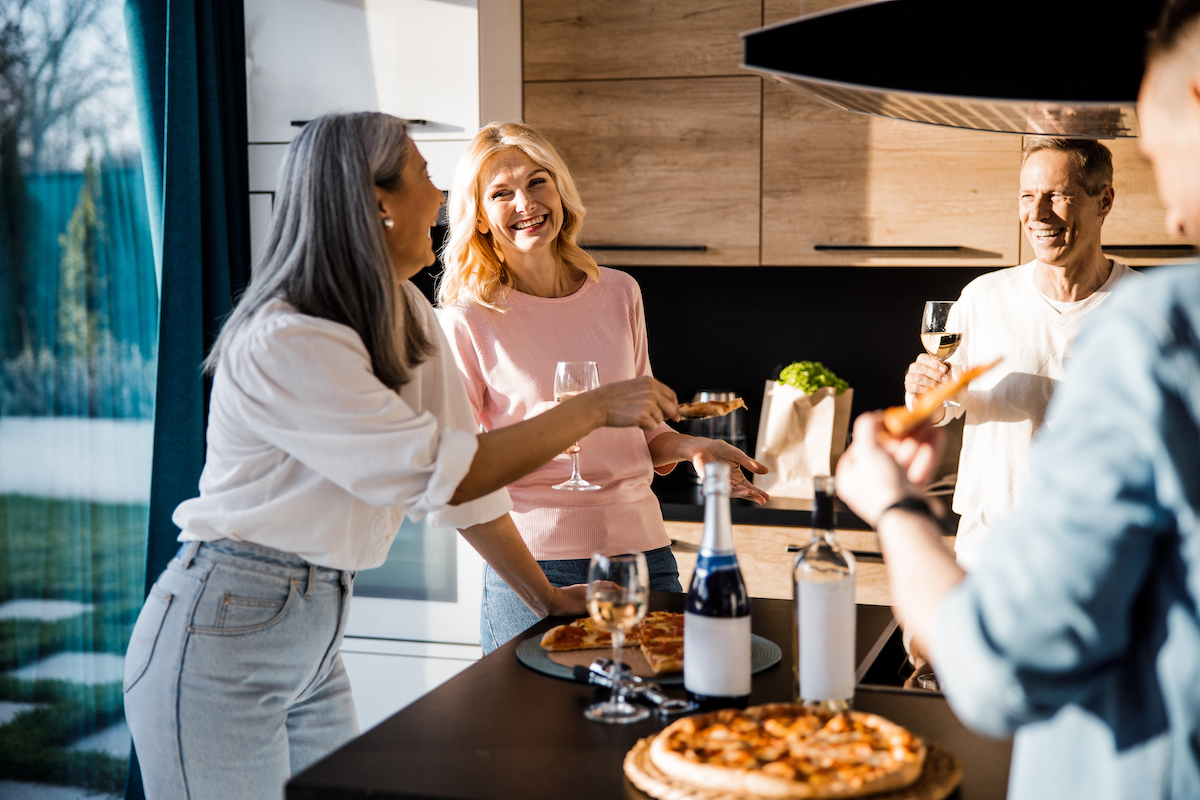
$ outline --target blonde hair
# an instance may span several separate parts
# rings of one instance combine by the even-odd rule
[[[567,266],[576,268],[599,280],[599,268],[596,262],[577,242],[586,212],[575,183],[561,154],[545,136],[521,122],[490,123],[479,131],[458,163],[449,198],[449,236],[441,254],[444,268],[438,282],[437,300],[442,307],[464,298],[489,308],[502,311],[498,303],[504,287],[512,286],[512,277],[504,268],[503,255],[493,241],[491,233],[481,234],[476,226],[483,212],[481,208],[482,182],[487,164],[492,157],[509,148],[518,149],[550,174],[563,205],[563,223],[555,243],[558,255]]]

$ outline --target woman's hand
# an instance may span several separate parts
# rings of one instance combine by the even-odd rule
[[[691,437],[689,459],[699,475],[703,476],[705,472],[704,467],[707,463],[725,462],[729,464],[731,481],[731,497],[742,497],[762,505],[771,498],[767,493],[754,486],[742,471],[742,467],[756,474],[765,474],[769,471],[767,467],[748,456],[735,446],[723,440],[698,437]]]
[[[578,584],[560,588],[554,587],[546,605],[548,616],[584,616],[588,615],[587,604],[587,584]]]
[[[653,430],[667,418],[674,418],[677,413],[677,400],[674,392],[664,384],[648,376],[606,385],[579,396],[579,400],[594,404],[603,416],[603,427],[638,427],[644,430]]]
[[[937,466],[942,432],[926,424],[909,437],[897,440],[880,434],[884,431],[881,412],[871,412],[859,416],[855,422],[852,444],[839,459],[836,472],[837,494],[856,515],[874,528],[882,511],[903,497],[916,494],[915,486],[928,482]]]

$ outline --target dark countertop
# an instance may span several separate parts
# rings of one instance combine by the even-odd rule
[[[647,799],[624,778],[621,765],[625,754],[639,739],[659,731],[665,723],[655,718],[628,726],[590,723],[581,714],[587,705],[607,695],[607,691],[543,675],[521,665],[514,653],[519,640],[538,635],[563,620],[548,618],[288,782],[286,797],[292,800],[364,798],[426,798],[442,800],[532,800]],[[982,738],[962,728],[940,694],[861,685],[855,695],[855,709],[884,715],[957,754],[964,764],[964,782],[953,796],[963,800],[998,800],[1005,795],[1011,743]],[[784,661],[754,677],[750,702],[756,704],[793,698],[792,614],[790,600],[752,600],[752,631],[781,645]],[[878,606],[859,606],[857,640],[858,661],[874,658],[883,642],[895,640],[890,609]],[[682,611],[684,594],[652,593],[650,609]],[[668,687],[667,694],[683,697],[682,687]]]
[[[669,474],[655,476],[651,486],[659,500],[664,519],[678,521],[703,521],[704,503],[700,485],[693,480],[694,473],[689,464],[680,464]],[[762,505],[738,498],[731,499],[731,519],[734,524],[763,525],[782,525],[809,528],[811,524],[812,499],[777,497]],[[869,530],[869,526],[850,511],[838,500],[835,505],[835,524],[837,528]]]

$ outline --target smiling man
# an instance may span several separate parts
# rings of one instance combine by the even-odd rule
[[[958,406],[947,408],[940,423],[967,415],[953,508],[960,516],[956,546],[958,561],[967,569],[975,567],[990,527],[1014,505],[1026,478],[1031,440],[1042,424],[1055,386],[1063,378],[1064,364],[1084,319],[1104,303],[1114,285],[1132,270],[1105,257],[1101,249],[1101,228],[1114,205],[1111,152],[1097,141],[1033,137],[1024,146],[1020,176],[1019,220],[1037,259],[1027,264],[983,275],[964,288],[950,319],[963,335],[961,347],[945,362],[923,353],[909,368],[905,380],[906,399],[910,405],[917,395],[951,379],[951,374],[1002,358],[1000,366],[974,381]]]
[[[937,432],[925,427],[905,441],[878,443],[881,414],[865,414],[856,422],[854,440],[837,465],[839,497],[878,531],[898,617],[929,654],[950,705],[966,724],[989,735],[1015,734],[1008,798],[1077,798],[1093,800],[1200,797],[1200,296],[1200,269],[1190,264],[1164,268],[1122,287],[1079,337],[1076,361],[1032,450],[1032,467],[1024,496],[997,528],[977,568],[965,575],[941,544],[938,528],[914,485],[928,478],[936,449]],[[1200,241],[1200,0],[1170,0],[1152,37],[1138,107],[1142,151],[1153,166],[1169,230]]]

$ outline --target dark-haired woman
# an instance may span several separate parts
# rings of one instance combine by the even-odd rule
[[[540,613],[577,613],[583,610],[582,588],[552,588],[519,538],[487,525],[512,508],[504,486],[546,462],[581,436],[601,426],[653,428],[676,411],[673,392],[649,378],[591,391],[519,426],[480,435],[455,365],[429,305],[407,279],[434,261],[429,233],[442,202],[402,121],[379,113],[323,117],[308,124],[292,144],[281,171],[271,232],[251,285],[225,325],[204,366],[214,373],[201,493],[174,511],[183,547],[154,585],[136,625],[125,662],[125,706],[149,798],[279,798],[285,780],[357,734],[357,723],[339,650],[355,571],[382,563],[402,518],[430,515],[436,525],[459,528],[490,563],[523,587],[523,598]]]

